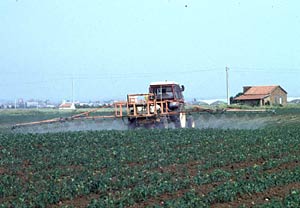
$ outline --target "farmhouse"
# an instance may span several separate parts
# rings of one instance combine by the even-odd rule
[[[241,104],[244,104],[254,106],[275,105],[286,105],[287,101],[287,93],[281,86],[277,85],[272,85],[274,86],[244,86],[243,89],[243,94],[233,99],[236,101]]]

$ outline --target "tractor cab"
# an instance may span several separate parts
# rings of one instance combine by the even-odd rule
[[[155,94],[157,100],[175,100],[177,101],[184,100],[183,96],[182,91],[184,91],[184,87],[182,84],[181,88],[179,84],[175,82],[166,81],[164,82],[155,82],[151,83],[149,89],[149,93],[151,93]]]
[[[183,106],[184,102],[184,98],[182,93],[184,90],[184,85],[180,86],[178,83],[170,81],[165,81],[163,82],[155,82],[151,83],[149,89],[149,93],[153,93],[155,96],[156,100],[161,101],[167,101],[168,103],[168,107],[170,110],[181,109]]]

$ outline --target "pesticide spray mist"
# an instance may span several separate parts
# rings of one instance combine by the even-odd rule
[[[85,131],[106,130],[126,130],[127,126],[126,122],[121,119],[98,119],[92,120],[85,119],[81,120],[77,120],[62,122],[58,122],[47,124],[28,126],[21,127],[14,130],[15,133],[53,133],[57,132],[78,131]]]
[[[194,119],[195,123],[195,128],[202,129],[257,129],[265,127],[271,119],[270,115],[255,113],[240,114],[232,113],[215,114],[205,113],[198,114],[192,115]],[[75,131],[84,131],[107,130],[128,130],[128,123],[127,119],[98,119],[92,120],[84,119],[82,120],[76,120],[64,122],[58,122],[49,124],[45,124],[32,126],[27,126],[20,128],[15,129],[14,132],[19,133],[43,133]],[[171,122],[168,126],[169,129],[176,129],[175,124]],[[158,126],[153,128],[162,128]]]
[[[202,114],[198,115],[195,121],[196,127],[197,128],[204,129],[208,128],[225,129],[257,129],[262,128],[266,126],[270,120],[270,115],[255,113],[239,113],[241,114],[233,113],[225,113],[221,114]]]

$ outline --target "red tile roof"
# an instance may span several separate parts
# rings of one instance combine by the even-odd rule
[[[71,103],[62,103],[59,107],[59,109],[75,109],[75,105]]]
[[[287,92],[278,85],[273,85],[275,86],[253,86],[249,87],[249,89],[244,92],[244,94],[234,99],[237,100],[257,100],[262,99],[269,96],[275,89],[279,87],[280,88],[286,93]]]
[[[278,85],[276,86],[253,86],[248,89],[244,94],[245,95],[267,95],[271,93],[273,91],[278,87],[279,87]]]
[[[269,95],[242,95],[234,99],[237,100],[259,100],[264,98],[268,96]]]
[[[72,106],[72,103],[64,103],[59,106],[61,108],[68,108]]]

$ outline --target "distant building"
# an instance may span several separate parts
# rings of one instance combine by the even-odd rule
[[[62,110],[75,110],[76,108],[74,103],[70,102],[63,101],[61,105],[59,105],[59,109]]]
[[[19,98],[15,103],[15,107],[18,108],[25,108],[26,106],[26,104],[23,98]]]
[[[27,108],[35,108],[39,107],[39,102],[37,101],[28,101],[25,103]]]
[[[233,99],[236,101],[241,104],[244,104],[254,106],[275,105],[286,105],[287,103],[287,93],[282,87],[278,85],[273,85],[275,86],[244,86],[243,89],[243,94]]]

